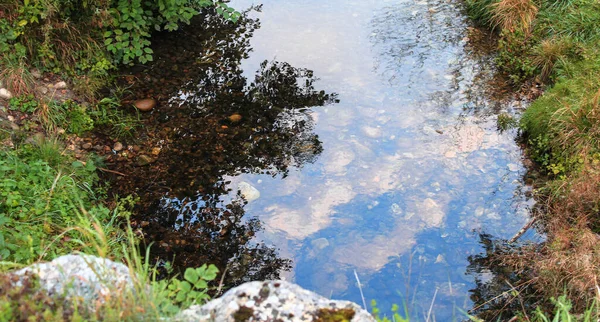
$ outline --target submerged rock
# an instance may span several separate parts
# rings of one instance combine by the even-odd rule
[[[136,159],[136,162],[138,166],[145,166],[153,162],[154,161],[151,157],[141,154],[143,155],[139,155]]]
[[[239,122],[242,120],[242,116],[239,113],[235,113],[231,115],[228,118],[230,122],[235,123]]]
[[[113,147],[113,150],[117,152],[122,151],[124,147],[122,143],[118,142],[116,142]]]
[[[371,315],[356,304],[348,301],[341,301],[331,300],[304,289],[294,284],[283,281],[276,280],[261,282],[250,282],[232,289],[226,293],[220,298],[213,300],[202,306],[196,305],[179,313],[174,320],[183,322],[200,321],[220,321],[224,322],[247,321],[375,321]]]
[[[141,99],[134,102],[133,105],[139,110],[144,112],[152,110],[157,104],[157,101],[153,99],[149,98],[144,98],[146,99]]]
[[[238,189],[240,192],[241,196],[249,202],[251,202],[259,198],[260,194],[259,190],[254,187],[250,184],[246,182],[240,182],[238,185]]]

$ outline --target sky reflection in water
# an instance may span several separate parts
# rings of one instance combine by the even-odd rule
[[[435,311],[439,321],[459,315],[454,309],[470,309],[468,290],[474,286],[472,276],[465,275],[467,256],[481,252],[477,232],[485,232],[501,238],[510,238],[528,219],[528,209],[532,202],[523,196],[521,153],[513,141],[514,133],[499,134],[494,126],[498,106],[481,97],[482,85],[473,81],[486,73],[490,61],[470,56],[466,47],[466,24],[456,3],[434,1],[265,1],[262,13],[256,13],[263,24],[251,41],[254,51],[243,67],[251,76],[262,60],[271,58],[314,70],[319,79],[317,87],[339,94],[340,103],[313,109],[315,131],[323,142],[324,151],[315,163],[290,172],[286,179],[261,175],[243,175],[232,178],[232,187],[243,181],[257,188],[262,195],[246,207],[247,214],[258,216],[266,224],[263,238],[281,249],[281,256],[294,259],[294,271],[286,277],[305,287],[331,297],[361,301],[353,271],[359,273],[366,299],[377,299],[382,306],[394,303],[414,305],[413,315],[423,317],[436,293]],[[235,0],[230,4],[237,8],[249,7],[253,1]]]

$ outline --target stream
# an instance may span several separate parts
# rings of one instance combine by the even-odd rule
[[[517,113],[523,105],[500,93],[503,85],[494,80],[492,52],[473,45],[478,31],[470,27],[457,1],[431,0],[329,0],[263,0],[261,10],[247,13],[251,19],[229,36],[204,30],[196,47],[192,31],[179,36],[182,48],[168,40],[156,42],[157,62],[150,72],[172,71],[182,74],[181,59],[189,52],[201,72],[182,70],[192,76],[170,83],[169,76],[148,78],[148,82],[178,89],[143,93],[160,97],[161,105],[149,118],[162,152],[152,166],[117,170],[129,173],[144,172],[143,190],[148,206],[142,210],[150,217],[140,221],[148,240],[158,241],[153,255],[185,267],[216,260],[231,275],[234,284],[261,278],[284,278],[327,297],[370,304],[371,299],[386,313],[394,302],[409,311],[414,320],[461,321],[474,304],[472,294],[477,285],[492,279],[490,270],[468,270],[469,258],[485,252],[480,235],[509,240],[529,219],[533,200],[527,196],[531,188],[524,184],[523,154],[515,141],[516,131],[498,132],[496,122],[498,113]],[[254,5],[250,0],[233,0],[229,5],[240,10]],[[529,231],[521,239],[539,239],[537,233]]]

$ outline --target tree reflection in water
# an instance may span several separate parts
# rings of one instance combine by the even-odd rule
[[[524,253],[535,253],[536,244],[516,246],[511,246],[505,240],[495,239],[489,234],[480,234],[480,242],[485,250],[485,254],[469,256],[468,261],[467,274],[474,276],[476,287],[470,291],[474,307],[469,313],[487,321],[506,321],[524,312],[531,312],[536,306],[537,298],[534,290],[530,287],[533,274],[522,259]]]
[[[313,85],[316,80],[311,70],[294,67],[284,62],[264,62],[250,84],[242,74],[240,63],[250,52],[249,39],[259,23],[245,14],[237,24],[225,21],[211,12],[188,27],[174,35],[165,35],[155,43],[156,62],[147,69],[133,72],[136,78],[144,80],[133,85],[132,92],[138,96],[150,96],[159,98],[159,107],[144,119],[148,144],[160,144],[163,148],[149,166],[135,166],[129,162],[114,164],[117,170],[131,174],[132,180],[121,180],[117,192],[137,191],[141,199],[133,222],[142,230],[155,262],[171,262],[176,272],[205,263],[215,263],[223,272],[227,266],[226,285],[231,286],[252,280],[278,278],[281,270],[290,268],[291,261],[279,258],[274,248],[254,241],[253,237],[261,230],[261,222],[256,218],[245,218],[245,202],[241,197],[231,200],[224,177],[245,173],[259,173],[286,176],[290,168],[313,162],[322,151],[322,143],[313,131],[314,123],[308,112],[311,107],[336,102],[336,95],[315,90]]]

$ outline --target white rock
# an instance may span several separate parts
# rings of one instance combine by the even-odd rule
[[[11,92],[7,89],[3,88],[0,88],[0,98],[5,99],[11,99],[13,96]]]
[[[259,198],[260,196],[260,191],[247,182],[240,182],[238,185],[238,189],[240,192],[242,197],[249,202],[251,202]]]
[[[173,320],[182,322],[203,321],[228,322],[241,321],[243,316],[248,321],[316,321],[320,310],[333,311],[344,310],[353,315],[351,321],[355,322],[362,321],[375,321],[371,315],[356,304],[348,301],[331,300],[304,289],[294,284],[283,281],[275,280],[276,281],[254,282],[247,283],[232,289],[226,293],[220,298],[213,300],[202,306],[195,305],[179,313]]]
[[[66,82],[62,81],[58,82],[52,86],[56,89],[66,89],[67,87],[67,86]]]
[[[32,274],[37,275],[40,287],[45,290],[51,295],[65,296],[66,301],[76,298],[84,299],[82,303],[90,303],[92,310],[96,301],[102,301],[108,297],[108,295],[117,296],[121,292],[127,289],[133,289],[133,283],[127,266],[107,259],[89,255],[66,255],[57,258],[50,262],[35,264],[14,273],[16,275]]]

